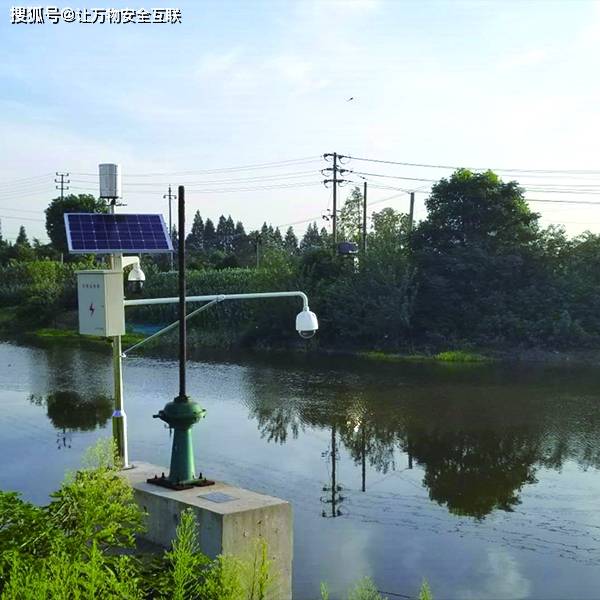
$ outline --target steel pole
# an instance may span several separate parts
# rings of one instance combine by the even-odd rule
[[[195,402],[191,401],[186,392],[186,283],[185,260],[185,194],[183,186],[178,186],[178,218],[179,228],[178,233],[179,247],[178,251],[179,281],[179,394],[161,410],[156,416],[165,422],[174,430],[169,475],[166,479],[156,478],[147,481],[175,489],[183,489],[195,485],[205,485],[205,481],[195,477],[195,465],[191,429],[196,422],[204,416],[205,411]]]
[[[171,195],[172,197],[171,190],[171,186],[169,186],[169,191],[168,195],[169,199],[169,237],[172,241],[173,234],[172,236],[172,208]],[[173,253],[170,253],[170,271],[173,271]]]
[[[186,283],[185,260],[185,197],[184,186],[178,186],[178,192],[179,242],[178,247],[179,285],[179,393],[178,400],[182,402],[186,401],[186,360],[187,356],[186,339],[187,332],[186,313]]]
[[[115,442],[118,455],[122,463],[123,468],[129,468],[128,457],[127,430],[127,423],[126,414],[123,407],[123,388],[122,367],[121,336],[113,336],[113,363],[114,385],[114,409],[112,417],[113,438]]]
[[[122,350],[121,343],[121,336],[113,336],[113,375],[114,397],[114,410],[112,416],[112,422],[113,438],[118,456],[123,468],[129,468],[128,455],[127,428],[127,420],[123,402]],[[112,254],[110,257],[110,265],[112,270],[123,272],[122,258],[122,254]],[[109,205],[109,210],[110,214],[115,214],[115,209],[116,199]]]

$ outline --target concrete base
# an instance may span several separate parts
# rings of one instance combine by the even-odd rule
[[[141,462],[133,462],[133,468],[122,471],[134,489],[136,501],[147,514],[146,522],[147,532],[143,535],[147,540],[166,548],[170,547],[175,536],[180,513],[187,508],[192,508],[197,518],[201,551],[212,558],[224,553],[246,559],[254,556],[255,545],[257,538],[263,538],[267,543],[269,558],[272,562],[277,580],[269,597],[273,600],[291,600],[291,586],[293,543],[292,509],[289,502],[218,482],[211,486],[180,491],[174,491],[147,483],[148,478],[168,472],[168,469]]]

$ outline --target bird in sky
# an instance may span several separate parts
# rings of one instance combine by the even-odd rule
[[[351,97],[347,99],[346,102],[349,102],[354,100],[354,97]]]

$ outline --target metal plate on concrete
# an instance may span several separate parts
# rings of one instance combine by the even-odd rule
[[[211,492],[211,493],[199,495],[198,498],[202,499],[206,499],[216,503],[223,503],[231,501],[238,499],[237,498],[228,494],[220,492]]]

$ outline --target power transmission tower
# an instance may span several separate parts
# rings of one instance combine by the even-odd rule
[[[163,195],[163,199],[168,198],[169,204],[169,237],[172,238],[173,231],[172,228],[172,205],[171,201],[177,197],[172,193],[171,187],[169,184],[168,190],[168,194]],[[170,259],[170,270],[173,271],[173,255],[171,252]]]
[[[338,167],[338,162],[339,154],[335,153],[325,153],[323,156],[326,161],[331,156],[333,159],[333,166],[322,170],[322,173],[331,172],[332,174],[332,178],[323,180],[324,185],[331,183],[333,184],[333,201],[332,224],[332,235],[334,247],[336,247],[337,241],[337,187],[348,181],[349,180],[337,177],[348,171]]]
[[[60,177],[61,180],[55,179],[55,183],[60,185],[55,185],[56,189],[60,189],[61,197],[61,202],[64,198],[64,191],[69,189],[68,183],[70,183],[70,180],[64,178],[69,177],[69,173],[62,173],[56,172],[56,177]]]

